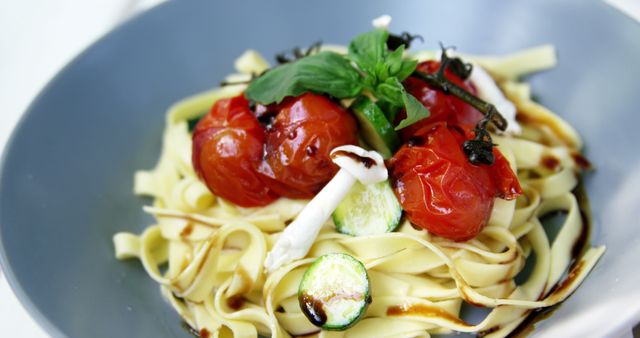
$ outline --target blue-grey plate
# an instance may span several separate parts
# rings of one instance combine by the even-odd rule
[[[530,77],[537,98],[572,123],[586,140],[586,153],[598,169],[586,179],[596,221],[593,242],[608,245],[608,252],[581,288],[549,319],[538,325],[537,333],[556,336],[611,334],[630,326],[640,315],[640,271],[636,262],[640,254],[640,156],[638,135],[640,86],[640,25],[600,1],[538,1],[534,2],[492,1],[351,1],[337,0],[307,1],[173,1],[152,10],[122,25],[93,45],[62,70],[32,103],[14,132],[4,154],[0,176],[0,259],[10,284],[32,315],[52,336],[89,337],[189,337],[175,312],[161,299],[158,288],[136,261],[122,262],[115,260],[111,237],[116,231],[141,231],[152,221],[140,211],[145,201],[132,195],[133,170],[152,167],[158,157],[166,107],[183,97],[215,86],[232,69],[233,59],[249,47],[268,55],[321,39],[326,42],[346,43],[355,35],[370,29],[370,19],[388,12],[394,19],[391,29],[422,34],[425,38],[424,48],[436,48],[438,40],[466,52],[498,54],[547,43],[555,44],[559,52],[558,68]]]

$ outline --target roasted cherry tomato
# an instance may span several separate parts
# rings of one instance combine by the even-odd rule
[[[264,184],[256,170],[262,161],[265,138],[264,128],[253,115],[249,108],[248,101],[241,95],[233,98],[217,100],[209,113],[198,122],[193,133],[192,154],[192,160],[195,171],[213,193],[243,207],[261,206],[271,203],[278,196]]]
[[[277,106],[278,111],[272,124],[267,128],[266,145],[266,157],[259,171],[268,178],[265,182],[271,189],[282,196],[293,198],[311,198],[334,176],[338,168],[331,160],[329,156],[330,151],[335,147],[347,144],[355,144],[357,140],[357,127],[354,118],[342,107],[325,96],[308,93],[294,98],[289,98]]]
[[[419,100],[431,113],[431,116],[402,130],[401,135],[405,140],[412,136],[415,132],[424,126],[436,122],[443,121],[447,121],[454,125],[474,126],[483,116],[483,114],[453,95],[449,95],[439,90],[434,89],[427,85],[424,81],[414,77],[409,77],[404,82],[405,89]],[[469,81],[464,81],[447,69],[445,75],[447,79],[471,93],[476,95],[476,90]],[[437,61],[426,61],[421,63],[417,66],[417,70],[429,74],[436,73],[441,63]],[[399,116],[399,120],[404,119],[406,115],[402,112]]]
[[[445,122],[431,124],[431,129],[423,128],[404,145],[399,150],[389,162],[390,174],[396,194],[407,216],[412,223],[442,237],[457,241],[465,241],[477,235],[487,223],[496,197],[513,199],[522,193],[519,183],[508,162],[496,148],[494,148],[495,162],[491,165],[476,166],[470,163],[462,149],[463,141],[473,136],[469,129],[458,126],[454,127]]]

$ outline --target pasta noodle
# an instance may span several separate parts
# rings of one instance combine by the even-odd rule
[[[418,231],[406,220],[396,232],[354,238],[337,232],[330,220],[325,224],[306,258],[290,263],[270,274],[263,272],[264,259],[282,230],[296,217],[307,201],[282,198],[263,208],[241,208],[213,195],[197,177],[191,165],[191,137],[187,122],[200,116],[218,99],[237,95],[244,89],[243,85],[226,86],[185,99],[168,109],[161,156],[155,169],[135,173],[134,193],[154,197],[153,205],[143,209],[155,217],[156,223],[139,235],[122,232],[114,236],[115,252],[118,259],[138,258],[149,275],[159,284],[163,295],[186,323],[204,337],[284,337],[308,335],[316,337],[428,337],[433,333],[476,332],[489,337],[506,336],[525,319],[532,309],[554,305],[568,297],[588,274],[604,251],[603,247],[587,248],[581,257],[573,257],[573,249],[585,229],[578,201],[573,191],[579,183],[580,162],[576,160],[582,143],[576,131],[558,116],[531,100],[529,86],[517,80],[524,74],[553,66],[555,62],[553,47],[544,46],[503,58],[469,57],[492,74],[508,98],[515,103],[523,130],[520,136],[493,136],[494,140],[518,174],[524,194],[515,201],[496,200],[489,223],[475,239],[461,243],[430,235],[427,231]],[[373,301],[362,320],[346,331],[321,331],[307,320],[298,305],[297,292],[304,271],[315,257],[334,252],[348,253],[364,263],[369,273]],[[460,312],[463,302],[493,308],[483,321],[475,325],[462,320]],[[553,241],[546,235],[542,220],[545,215],[560,210],[567,215]],[[519,285],[515,280],[530,255],[536,258],[528,280]],[[423,52],[416,54],[417,59],[433,58],[434,53]]]

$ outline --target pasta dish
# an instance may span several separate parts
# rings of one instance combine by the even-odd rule
[[[155,169],[135,172],[135,194],[153,197],[153,204],[143,209],[157,220],[141,234],[122,232],[113,236],[117,259],[137,258],[190,330],[201,337],[428,337],[433,334],[468,332],[487,337],[505,337],[518,328],[534,310],[559,304],[575,291],[604,252],[604,247],[591,247],[580,185],[582,172],[591,166],[581,153],[582,141],[572,126],[550,110],[532,100],[530,87],[521,77],[556,65],[554,47],[543,46],[500,57],[465,55],[443,46],[439,51],[407,52],[419,37],[404,33],[398,35],[388,32],[388,17],[374,19],[374,29],[355,38],[348,47],[317,45],[277,55],[274,67],[255,51],[248,50],[235,62],[237,73],[228,76],[218,88],[189,97],[173,105],[167,113],[162,151]],[[471,323],[461,313],[466,304],[492,309],[481,322]],[[544,219],[553,214],[560,220],[556,231],[549,230]]]

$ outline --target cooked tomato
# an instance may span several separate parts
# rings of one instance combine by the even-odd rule
[[[430,129],[423,128],[404,145],[399,150],[389,162],[390,174],[396,194],[407,216],[412,223],[437,235],[457,241],[465,241],[477,235],[487,223],[496,197],[513,199],[522,193],[516,176],[511,169],[508,162],[496,148],[494,148],[495,161],[493,165],[476,166],[469,162],[462,149],[462,143],[473,136],[470,130],[460,127],[453,127],[443,121],[432,125]]]
[[[325,96],[308,93],[297,97],[288,99],[278,106],[274,121],[267,130],[266,143],[266,157],[260,169],[261,173],[268,178],[265,182],[272,190],[283,196],[293,198],[311,198],[333,177],[339,168],[332,162],[329,156],[330,151],[335,147],[347,144],[355,144],[357,140],[357,127],[354,119],[349,112]]]
[[[401,135],[405,140],[412,136],[415,132],[423,127],[435,122],[443,121],[447,121],[454,125],[474,126],[483,116],[483,114],[453,95],[449,95],[439,90],[433,89],[422,80],[415,77],[409,77],[403,83],[407,91],[418,99],[431,113],[430,117],[423,120],[402,130]],[[447,69],[445,72],[447,79],[471,93],[476,95],[476,90],[469,81],[464,81]],[[421,63],[417,66],[417,70],[429,74],[436,73],[441,63],[437,61],[426,61]],[[402,111],[399,115],[399,120],[404,119],[406,115]]]
[[[233,98],[217,100],[209,113],[198,122],[193,133],[192,154],[192,160],[195,171],[213,193],[243,207],[261,206],[271,203],[278,196],[264,184],[256,170],[262,161],[265,138],[264,129],[249,109],[248,101],[241,95]]]

